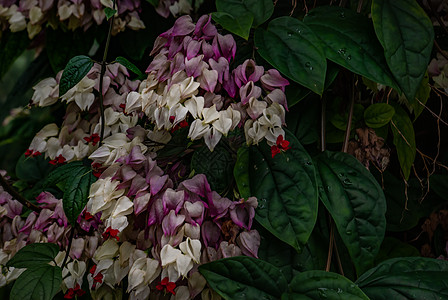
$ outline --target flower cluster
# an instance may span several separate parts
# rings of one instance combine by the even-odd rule
[[[158,6],[156,8],[156,12],[160,15],[166,18],[171,14],[172,15],[176,17],[177,15],[190,14],[192,10],[191,3],[187,0],[159,0]]]
[[[176,21],[173,27],[159,36],[151,53],[156,56],[147,69],[148,78],[141,83],[138,92],[130,92],[126,100],[126,112],[130,114],[138,114],[142,112],[155,124],[157,130],[170,130],[183,122],[190,123],[189,136],[193,141],[202,138],[212,151],[221,138],[237,127],[244,127],[247,144],[256,144],[265,138],[270,145],[275,145],[278,135],[285,135],[282,127],[287,106],[284,90],[289,83],[274,69],[266,71],[262,66],[257,66],[253,60],[249,59],[234,69],[229,69],[236,52],[236,43],[230,34],[224,36],[218,33],[216,28],[211,22],[211,16],[202,16],[195,25],[189,16],[183,16]]]
[[[74,1],[64,0],[60,1],[48,0],[41,1],[33,0],[20,1],[16,0],[2,0],[0,3],[0,26],[4,31],[8,28],[13,32],[21,31],[26,29],[30,40],[40,33],[45,26],[49,25],[55,27],[54,18],[56,12],[56,18],[70,30],[81,28],[86,31],[91,25],[95,24],[99,25],[105,20],[106,16],[104,10],[107,7],[112,8],[113,4],[112,0],[80,0]],[[124,31],[126,27],[135,30],[139,30],[145,27],[139,16],[140,6],[140,0],[117,0],[117,16],[114,21],[113,34]]]
[[[120,64],[115,63],[107,66],[102,89],[104,96],[105,116],[104,135],[105,139],[103,147],[98,149],[101,128],[100,113],[94,92],[99,94],[99,82],[100,66],[96,63],[91,71],[75,86],[62,96],[61,100],[68,103],[64,120],[60,128],[55,124],[49,124],[36,134],[26,153],[27,156],[36,156],[42,154],[50,158],[52,164],[59,164],[82,159],[90,155],[96,150],[92,157],[96,160],[97,164],[112,163],[116,158],[125,154],[134,144],[140,144],[144,138],[140,136],[130,139],[127,130],[136,126],[139,116],[128,116],[123,113],[123,106],[128,93],[137,89],[139,81],[130,81],[128,71]],[[46,106],[51,105],[58,101],[59,82],[62,72],[54,78],[46,78],[34,87],[35,92],[30,103],[40,106]]]

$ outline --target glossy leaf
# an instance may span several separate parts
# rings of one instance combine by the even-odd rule
[[[243,18],[239,18],[232,15],[226,12],[216,12],[212,14],[213,20],[221,25],[225,29],[247,40],[248,39],[253,20],[253,15],[249,14]]]
[[[60,250],[58,245],[50,243],[34,243],[26,246],[21,249],[8,261],[6,265],[7,267],[24,268],[29,268],[42,265],[45,265],[54,259]]]
[[[46,177],[53,168],[48,162],[48,160],[42,155],[35,157],[26,157],[22,155],[17,162],[15,169],[18,178],[29,182],[36,182]]]
[[[278,268],[262,260],[249,257],[245,257],[239,256],[215,261],[199,266],[199,271],[205,278],[212,289],[225,299],[229,299],[233,300],[238,299],[279,299],[282,293],[287,287],[287,283],[285,278],[281,273]]]
[[[392,118],[395,113],[394,108],[390,105],[386,103],[375,103],[366,108],[364,112],[364,118],[366,125],[372,128],[379,128],[384,126],[388,124]]]
[[[60,267],[48,265],[44,265],[28,269],[20,275],[14,283],[11,291],[10,298],[12,300],[33,300],[37,299],[42,300],[51,300],[59,292],[62,279],[62,271]]]
[[[413,125],[411,120],[408,114],[398,105],[394,105],[395,113],[391,121],[391,127],[393,135],[393,142],[396,147],[399,161],[404,177],[407,181],[409,179],[410,171],[415,159],[416,152],[416,148],[415,135]]]
[[[82,161],[75,161],[64,165],[60,166],[50,173],[46,178],[44,182],[44,186],[53,186],[59,183],[64,181],[76,170],[84,166]]]
[[[127,59],[123,57],[119,56],[120,57],[117,57],[115,61],[119,63],[137,75],[138,75],[138,79],[142,80],[143,79],[145,78],[145,75],[141,72],[139,68],[132,63]]]
[[[65,189],[63,197],[63,208],[69,222],[73,225],[76,221],[79,215],[84,208],[87,203],[90,189],[90,187],[97,179],[92,173],[91,168],[83,166],[73,170],[66,182]]]
[[[268,26],[267,30],[260,28],[256,30],[254,40],[259,54],[267,61],[287,77],[301,84],[316,93],[321,95],[324,89],[326,69],[327,65],[324,52],[321,46],[321,41],[306,24],[292,17],[281,17],[271,21]]]
[[[59,85],[59,96],[63,95],[72,88],[78,83],[86,76],[93,66],[93,61],[88,57],[83,55],[79,55],[72,58],[67,64],[63,72]]]
[[[205,174],[212,189],[213,190],[223,194],[228,189],[232,182],[234,163],[232,156],[227,147],[225,147],[223,142],[220,142],[215,148],[212,153],[206,145],[196,150],[193,154],[191,162],[191,168],[195,170],[195,174]]]
[[[317,270],[309,271],[303,272],[295,276],[289,285],[290,289],[289,293],[282,296],[282,300],[291,299],[291,300],[298,299],[313,299],[318,300],[322,299],[341,300],[369,300],[369,298],[364,294],[362,290],[351,281],[345,277],[335,273]]]
[[[416,0],[373,0],[371,11],[374,28],[377,36],[384,49],[384,53],[387,63],[399,86],[409,100],[414,98],[424,75],[428,65],[432,49],[434,37],[433,25],[431,21],[419,5]]]
[[[331,114],[329,114],[329,120],[336,128],[345,132],[347,127],[347,123],[349,118],[348,113],[349,108],[347,104],[342,107],[344,110],[341,112],[341,105],[335,104],[337,105],[332,105],[331,110],[332,108]],[[364,106],[360,104],[356,103],[354,105],[352,118],[351,129],[360,128],[363,117],[364,111]],[[343,101],[335,101],[340,103]]]
[[[358,275],[372,266],[374,258],[378,252],[385,233],[386,225],[385,213],[386,209],[386,199],[380,186],[368,170],[354,157],[346,153],[325,151],[317,157],[316,162],[322,185],[319,189],[322,201],[334,220],[338,231],[355,265]]]
[[[256,27],[268,20],[272,14],[274,10],[274,6],[272,0],[216,0],[216,7],[219,12],[224,12],[229,14],[233,16],[240,22],[244,19],[250,18],[250,16],[253,16],[253,27]]]
[[[306,145],[311,144],[319,140],[320,128],[320,124],[319,122],[321,110],[321,106],[319,96],[313,94],[313,96],[308,97],[299,102],[299,103],[290,109],[288,114],[286,114],[286,124],[288,124],[288,129],[293,132],[301,144]]]
[[[389,86],[396,87],[396,84],[385,60],[381,46],[376,37],[371,23],[368,18],[351,10],[336,6],[320,6],[308,12],[304,21],[325,44],[325,54],[328,59],[340,65],[357,74],[359,74],[376,82],[384,84]]]
[[[238,149],[237,156],[237,160],[234,167],[233,172],[240,196],[241,197],[246,199],[251,196],[250,188],[249,175],[249,149],[247,146],[243,146]]]
[[[408,257],[406,258],[396,258],[385,261],[361,276],[356,282],[361,289],[372,299],[392,299],[397,300],[420,299],[444,299],[448,298],[448,261],[419,257]]]
[[[309,155],[291,132],[286,131],[286,140],[290,141],[290,149],[272,158],[270,147],[264,142],[258,146],[249,147],[249,171],[250,189],[253,196],[257,197],[259,203],[256,212],[256,220],[265,228],[278,238],[298,250],[306,243],[313,229],[317,216],[317,208],[318,204],[315,168]]]

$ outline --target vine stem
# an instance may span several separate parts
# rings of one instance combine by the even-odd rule
[[[103,58],[101,64],[100,78],[99,89],[100,113],[101,113],[101,122],[100,137],[99,146],[101,146],[103,142],[104,137],[105,123],[105,119],[103,99],[103,79],[105,74],[107,57],[108,52],[111,38],[111,34],[113,26],[115,14],[110,18],[109,23],[109,28],[104,51]],[[116,7],[116,0],[114,0],[113,3],[113,8],[115,11]]]
[[[25,198],[21,195],[10,185],[8,183],[3,176],[3,175],[0,174],[0,183],[4,190],[8,193],[15,199],[21,203],[23,205],[29,209],[37,213],[40,213],[41,209],[41,208],[32,203]]]
[[[70,232],[69,242],[67,247],[66,254],[62,263],[61,268],[62,269],[64,269],[65,266],[69,256],[72,244],[74,237],[75,229],[73,226],[71,233]]]

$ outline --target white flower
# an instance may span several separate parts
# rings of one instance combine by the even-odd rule
[[[202,114],[204,118],[203,122],[207,124],[211,123],[219,118],[220,115],[219,114],[216,109],[216,105],[214,104],[213,106],[209,108],[205,108],[202,110]]]
[[[33,104],[37,104],[42,107],[47,106],[54,104],[58,100],[57,93],[59,86],[54,78],[46,78],[33,87],[34,93],[32,99]],[[35,6],[31,9],[36,8]]]
[[[100,269],[106,269],[106,267],[100,268],[99,264],[103,261],[106,260],[110,260],[116,256],[117,256],[119,249],[118,242],[114,239],[108,239],[99,247],[97,249],[94,255],[94,259],[99,262],[96,270],[96,274],[95,275],[102,270]],[[113,265],[108,263],[105,263],[105,265]]]
[[[211,130],[210,126],[203,123],[202,120],[198,119],[196,119],[196,120],[192,122],[189,131],[188,138],[191,138],[191,140],[194,140],[202,138],[207,132],[211,131]]]
[[[117,199],[123,195],[124,190],[115,190],[119,183],[118,181],[112,181],[110,176],[104,179],[99,179],[91,185],[90,189],[89,200],[87,204],[87,210],[93,215],[101,211],[105,210],[115,203],[114,199]]]
[[[179,247],[182,252],[190,257],[195,263],[199,263],[200,262],[201,250],[201,242],[196,239],[191,240],[188,236],[185,242],[180,243]]]
[[[141,257],[134,261],[131,268],[129,272],[128,281],[129,281],[128,286],[127,292],[133,291],[136,294],[149,296],[149,286],[159,275],[161,270],[159,264],[157,260],[145,257]],[[138,299],[147,299],[148,297],[144,298],[139,296]]]
[[[193,261],[191,257],[182,253],[180,250],[173,248],[170,244],[166,244],[162,249],[160,253],[161,264],[163,268],[162,273],[162,278],[168,277],[170,282],[176,282],[180,276],[187,276],[187,274],[193,267]]]
[[[63,271],[64,282],[68,289],[69,288],[74,288],[76,284],[82,285],[83,281],[83,277],[86,271],[86,263],[83,261],[79,261],[75,259],[71,262],[67,264]]]
[[[190,113],[195,119],[203,117],[202,116],[202,111],[204,107],[204,98],[201,96],[197,97],[193,96],[192,97],[184,102],[185,107],[187,108]]]

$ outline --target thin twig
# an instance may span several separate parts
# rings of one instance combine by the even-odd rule
[[[352,80],[352,92],[350,102],[349,112],[347,124],[344,141],[343,145],[342,152],[347,153],[348,151],[348,146],[350,137],[351,127],[353,116],[354,105],[355,99],[355,89],[354,80]]]
[[[41,209],[41,208],[32,203],[25,198],[21,195],[10,185],[8,183],[2,175],[0,173],[0,183],[4,190],[8,193],[15,199],[21,203],[23,205],[29,209],[37,213],[40,213]]]
[[[334,247],[334,223],[331,217],[330,218],[330,238],[328,252],[326,267],[325,271],[329,272],[331,267],[331,260]]]
[[[361,0],[358,2],[357,13],[360,13],[363,5],[363,0]]]
[[[64,269],[65,266],[69,256],[72,244],[74,237],[75,228],[72,228],[72,230],[70,234],[68,246],[66,252],[66,254],[62,263],[61,268],[62,269]]]

